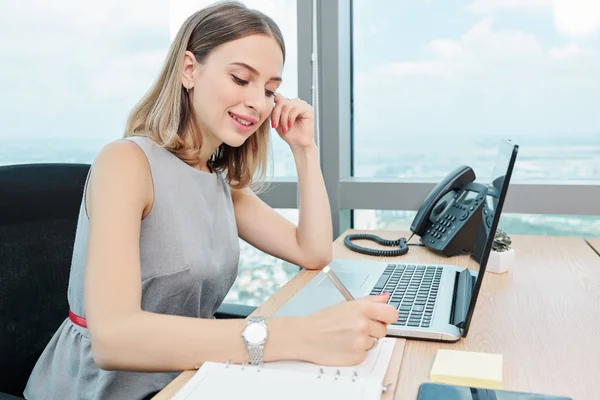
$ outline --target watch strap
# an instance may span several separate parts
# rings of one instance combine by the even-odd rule
[[[262,364],[263,360],[263,355],[264,347],[265,346],[262,345],[258,346],[248,346],[249,356],[249,363],[252,365],[258,365]]]

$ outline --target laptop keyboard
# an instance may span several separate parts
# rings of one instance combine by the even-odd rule
[[[389,264],[382,274],[372,290],[370,295],[377,295],[384,292],[391,293],[388,303],[399,310],[399,319],[392,325],[429,328],[438,293],[443,267],[429,266],[420,266],[400,264]]]

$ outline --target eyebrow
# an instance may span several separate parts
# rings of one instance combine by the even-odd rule
[[[234,62],[229,65],[234,65],[239,66],[245,68],[255,75],[260,76],[260,74],[256,69],[249,65],[245,63],[241,62]],[[269,80],[275,81],[282,82],[282,78],[280,77],[271,77]]]

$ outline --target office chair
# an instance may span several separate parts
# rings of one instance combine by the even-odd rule
[[[0,166],[0,400],[20,399],[23,391],[30,374],[41,353],[68,313],[67,292],[71,260],[78,216],[85,181],[90,164],[28,164],[24,165]],[[256,307],[230,304],[223,304],[216,314],[215,318],[246,318]]]
[[[74,237],[82,191],[89,165],[75,164],[33,164],[0,167],[0,392],[21,396],[30,373],[39,356],[56,330],[68,315],[67,290]]]

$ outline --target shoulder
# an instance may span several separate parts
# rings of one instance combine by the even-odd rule
[[[115,170],[120,170],[121,172],[134,172],[137,170],[147,168],[148,162],[145,154],[141,147],[132,141],[125,139],[119,139],[108,143],[103,146],[95,158],[93,165],[94,170],[100,169]]]
[[[120,139],[108,143],[103,146],[97,155],[92,166],[88,191],[88,203],[93,198],[104,197],[109,194],[136,199],[145,206],[151,202],[152,194],[152,179],[149,164],[144,151],[135,143],[129,140]]]

